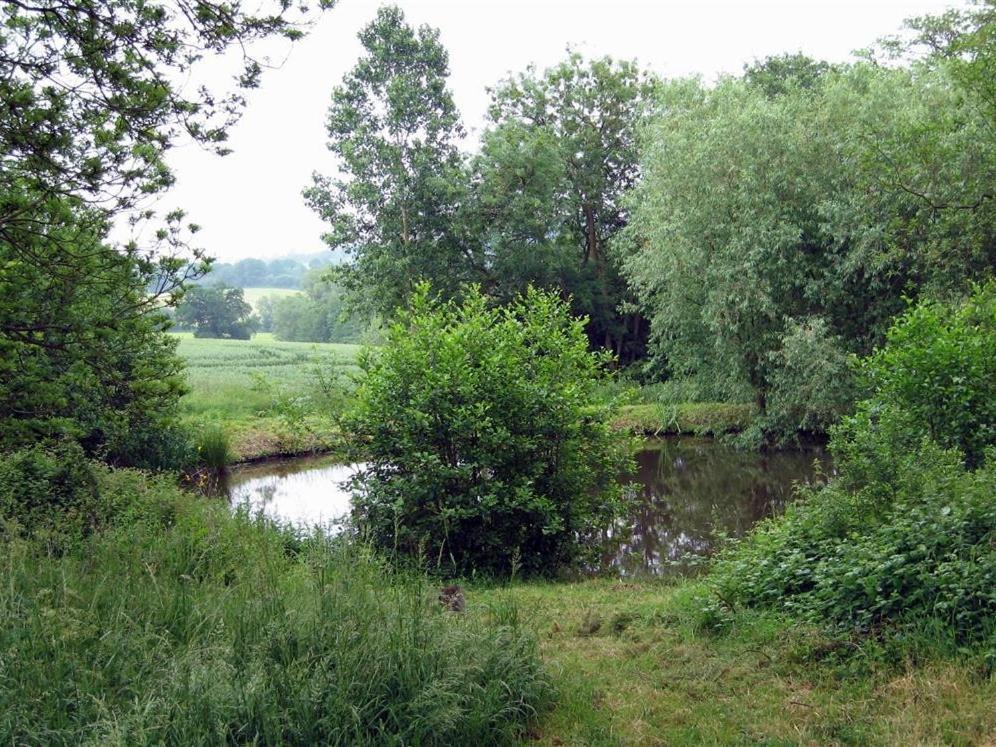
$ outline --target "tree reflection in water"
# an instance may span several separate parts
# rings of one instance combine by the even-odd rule
[[[793,496],[793,484],[825,479],[831,468],[828,456],[821,450],[776,452],[760,454],[738,450],[710,439],[673,438],[648,442],[636,456],[636,473],[623,478],[630,482],[625,491],[632,506],[630,513],[604,533],[606,542],[601,571],[615,570],[624,575],[690,572],[695,564],[689,556],[708,556],[722,536],[742,536],[756,522],[781,510]]]
[[[663,574],[693,570],[685,556],[708,556],[721,536],[742,536],[756,521],[782,509],[792,497],[793,483],[820,479],[816,464],[829,473],[829,460],[823,451],[787,451],[762,454],[740,451],[710,439],[674,438],[649,441],[636,455],[636,473],[625,477],[631,512],[603,534],[606,542],[600,570],[628,575],[644,573]],[[350,511],[350,495],[343,483],[357,467],[340,464],[327,457],[268,462],[232,470],[220,487],[234,506],[243,506],[252,512],[259,511],[280,522],[308,529],[318,526],[336,532]]]

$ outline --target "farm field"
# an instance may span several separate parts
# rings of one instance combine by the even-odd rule
[[[190,422],[221,424],[229,435],[235,460],[253,459],[269,455],[331,449],[335,435],[326,412],[314,400],[320,395],[319,374],[327,379],[353,372],[361,345],[274,341],[272,334],[261,333],[248,340],[197,339],[190,333],[174,333],[180,340],[177,353],[187,362],[187,381],[191,391],[181,400],[181,412]]]
[[[259,302],[262,298],[270,296],[280,298],[302,295],[303,291],[296,289],[265,287],[252,287],[243,289],[243,295],[245,300],[257,311]]]
[[[180,340],[178,354],[186,360],[191,391],[183,400],[183,411],[189,415],[211,415],[226,419],[252,417],[269,406],[274,389],[284,395],[303,395],[315,385],[316,370],[320,367],[348,370],[354,369],[357,355],[362,346],[349,344],[287,342],[274,340],[271,334],[261,333],[248,340],[197,339],[190,333],[176,333]]]

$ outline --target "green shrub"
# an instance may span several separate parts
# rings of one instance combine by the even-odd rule
[[[756,419],[744,433],[741,442],[755,446],[763,444],[782,446],[798,443],[800,434],[825,434],[832,425],[852,410],[857,394],[853,372],[845,346],[840,337],[832,334],[826,320],[816,317],[803,322],[788,321],[779,348],[769,354],[772,369],[765,413]]]
[[[101,519],[100,502],[96,476],[93,468],[79,444],[71,440],[47,445],[42,444],[0,456],[0,518],[10,528],[16,528],[30,534],[44,534],[59,540],[74,539],[89,533]]]
[[[604,358],[589,352],[582,321],[570,317],[567,305],[552,294],[532,290],[506,307],[494,307],[475,289],[462,302],[434,303],[423,285],[410,306],[390,325],[385,346],[361,359],[364,375],[356,392],[357,408],[346,427],[361,438],[367,467],[355,477],[355,517],[375,546],[457,573],[507,574],[519,567],[526,573],[547,573],[582,562],[596,547],[600,531],[619,512],[621,495],[616,479],[626,459],[607,423],[607,412],[594,405],[596,388],[604,378]]]
[[[195,466],[197,462],[197,448],[189,428],[162,416],[158,421],[136,418],[127,423],[122,423],[120,428],[109,428],[106,434],[106,445],[98,451],[107,462],[120,466],[151,470],[181,471]]]
[[[364,550],[318,537],[301,539],[245,514],[232,516],[224,505],[183,494],[164,477],[153,479],[132,470],[101,470],[98,475],[105,500],[128,505],[113,524],[67,554],[52,556],[36,543],[17,540],[0,545],[0,651],[4,651],[0,682],[0,742],[7,744],[485,744],[514,743],[545,699],[547,687],[534,640],[517,627],[514,613],[491,617],[470,599],[465,614],[445,612],[424,577],[393,572]]]
[[[970,465],[978,464],[986,447],[996,444],[996,279],[976,288],[965,302],[955,307],[937,302],[920,303],[898,318],[889,331],[887,344],[864,361],[862,369],[875,393],[869,405],[888,417],[901,418],[905,429],[916,436],[926,435],[944,447],[961,449]]]
[[[720,598],[747,605],[773,607],[820,624],[834,624],[868,630],[887,622],[916,622],[937,618],[961,640],[977,640],[993,635],[996,615],[996,469],[989,465],[972,472],[964,470],[957,451],[945,451],[927,441],[898,466],[889,501],[884,501],[880,484],[853,492],[836,483],[821,489],[806,489],[784,516],[763,522],[746,541],[718,561],[711,576]]]
[[[996,360],[996,284],[990,282],[957,308],[923,302],[895,321],[886,344],[860,366],[875,390],[832,434],[831,446],[840,476],[826,487],[806,489],[783,516],[761,524],[749,537],[719,557],[711,578],[715,589],[725,603],[772,607],[816,621],[868,629],[887,623],[921,624],[930,620],[958,640],[996,639],[996,464],[994,460]]]

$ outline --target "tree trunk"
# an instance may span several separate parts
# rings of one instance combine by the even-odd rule
[[[594,206],[590,204],[584,204],[583,209],[585,220],[586,254],[586,260],[592,261],[595,265],[597,274],[601,275],[602,271],[602,265]]]

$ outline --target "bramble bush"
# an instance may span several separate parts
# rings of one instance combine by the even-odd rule
[[[528,574],[549,574],[584,562],[594,551],[600,532],[621,510],[621,490],[616,479],[628,458],[608,424],[608,413],[596,404],[596,388],[606,379],[606,357],[589,351],[583,321],[571,317],[567,304],[552,294],[532,289],[506,306],[494,306],[475,288],[460,302],[436,302],[424,285],[388,328],[386,345],[361,359],[363,374],[356,393],[357,406],[346,427],[361,438],[366,467],[353,480],[356,523],[375,546],[450,573],[504,575],[519,569]]]
[[[861,369],[873,386],[873,394],[833,431],[831,446],[841,476],[823,488],[807,488],[783,516],[764,522],[747,538],[720,557],[711,576],[715,591],[728,604],[777,608],[812,621],[868,630],[890,622],[917,624],[933,621],[958,641],[986,640],[996,643],[996,433],[996,282],[974,289],[970,297],[956,308],[925,301],[895,320],[886,345],[862,362]]]

